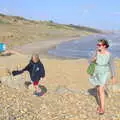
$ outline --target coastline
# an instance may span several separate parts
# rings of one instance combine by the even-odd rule
[[[68,59],[66,58],[58,57],[48,54],[48,51],[55,48],[57,45],[63,43],[67,41],[78,40],[80,40],[80,37],[71,37],[69,38],[64,38],[54,39],[46,40],[42,40],[35,42],[26,44],[22,46],[14,47],[12,50],[19,52],[26,55],[30,55],[34,53],[38,53],[39,54],[41,58],[49,58],[64,59]]]

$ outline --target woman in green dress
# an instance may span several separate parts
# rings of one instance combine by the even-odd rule
[[[99,103],[99,107],[97,108],[97,112],[100,114],[104,114],[104,89],[105,85],[109,79],[112,79],[113,84],[115,81],[115,77],[114,79],[115,73],[114,66],[112,56],[110,52],[108,50],[109,45],[107,40],[102,39],[98,41],[96,53],[94,57],[93,57],[91,61],[93,62],[94,60],[96,63],[96,65],[94,73],[89,79],[90,82],[95,86],[96,86],[98,97]]]

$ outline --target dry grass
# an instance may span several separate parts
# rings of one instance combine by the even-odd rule
[[[0,14],[0,42],[3,42],[7,43],[8,47],[10,48],[17,45],[17,46],[32,42],[34,42],[36,40],[40,40],[55,39],[59,39],[67,37],[71,37],[82,36],[90,34],[93,34],[94,32],[89,31],[82,29],[66,25],[59,24],[53,23],[49,21],[39,21],[27,20],[21,17],[16,17],[18,16],[12,17],[14,16],[8,16]]]

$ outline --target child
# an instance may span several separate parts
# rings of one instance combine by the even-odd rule
[[[38,96],[40,96],[40,90],[38,84],[39,86],[39,81],[40,79],[45,77],[45,70],[43,65],[40,60],[38,55],[37,54],[33,54],[35,55],[32,55],[32,57],[29,63],[24,69],[20,70],[18,70],[12,71],[12,75],[14,76],[22,73],[25,71],[28,71],[30,75],[30,77],[33,83],[35,90],[34,94]]]

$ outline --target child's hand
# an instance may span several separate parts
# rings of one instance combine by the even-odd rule
[[[44,78],[39,79],[43,81],[44,79],[45,81],[45,76]]]
[[[18,72],[19,71],[15,70],[13,71],[12,72],[13,77],[14,76],[18,74]]]
[[[96,57],[94,57],[90,60],[90,64],[92,62],[96,62]]]

